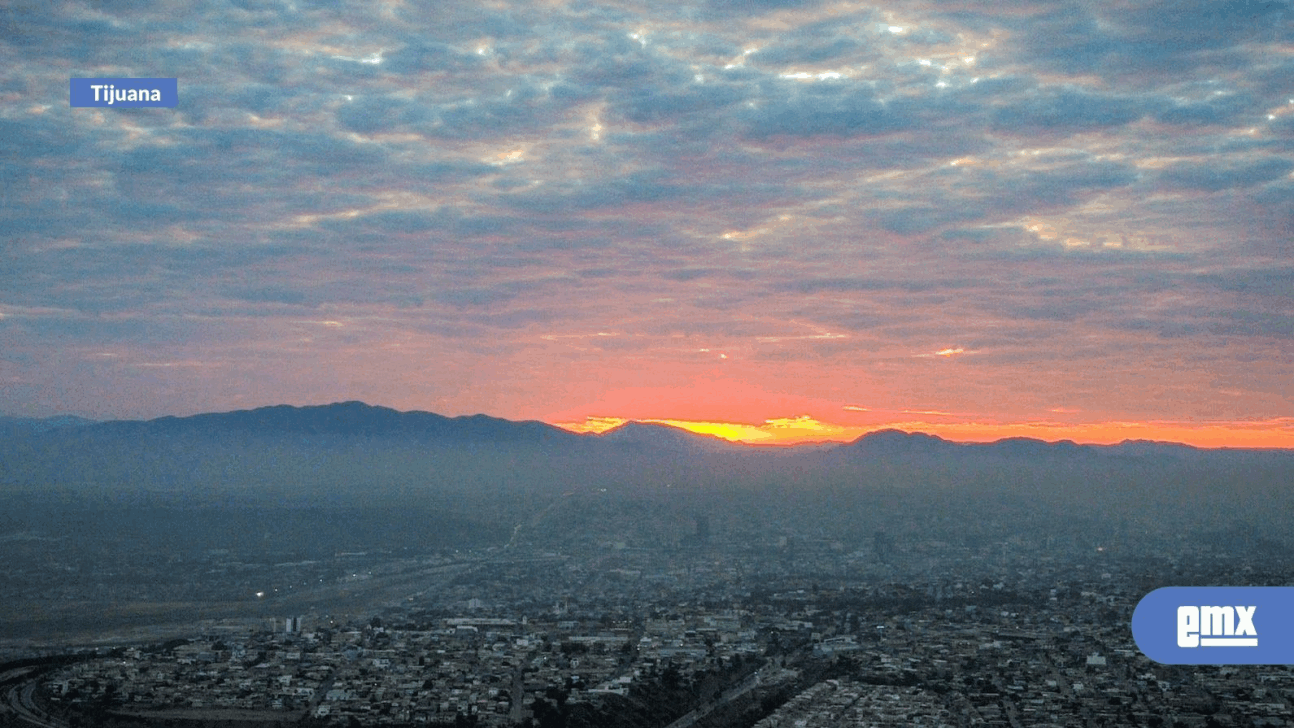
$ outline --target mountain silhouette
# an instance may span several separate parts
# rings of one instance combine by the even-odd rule
[[[869,433],[844,446],[853,453],[872,455],[928,455],[948,453],[958,448],[958,444],[933,435],[919,432],[909,433],[895,429],[885,429]]]
[[[647,423],[632,421],[597,435],[600,442],[646,450],[700,452],[725,452],[744,449],[746,446],[723,439],[716,436],[696,433],[677,427],[659,423]]]
[[[53,430],[75,428],[95,424],[94,420],[68,415],[63,415],[47,418],[33,418],[0,416],[0,437],[47,432]]]
[[[415,411],[404,412],[356,401],[348,401],[324,405],[298,407],[281,405],[221,413],[209,413],[183,417],[170,416],[144,421],[115,421],[100,423],[87,429],[100,433],[162,436],[244,434],[330,435],[348,437],[409,436],[417,438],[450,442],[505,443],[524,442],[541,443],[558,442],[577,443],[581,436],[538,421],[513,421],[481,415],[449,417],[429,412]]]

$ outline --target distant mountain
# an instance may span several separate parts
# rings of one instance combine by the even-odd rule
[[[1125,440],[1115,445],[1098,447],[1112,454],[1135,457],[1165,456],[1177,458],[1199,456],[1207,451],[1186,444],[1145,440]]]
[[[1206,450],[1183,444],[1142,440],[1128,440],[1112,445],[1079,444],[1069,440],[1050,442],[1028,437],[1012,437],[986,443],[958,443],[924,433],[909,433],[892,429],[870,432],[852,442],[837,447],[834,457],[887,459],[900,458],[905,460],[951,456],[963,459],[977,459],[1048,462],[1113,458],[1141,460],[1155,458],[1177,460],[1207,456],[1246,455],[1280,457],[1281,450],[1269,451],[1240,449]]]
[[[1020,437],[1000,439],[992,443],[976,444],[966,446],[986,454],[1014,458],[1050,459],[1059,457],[1090,456],[1096,454],[1092,446],[1079,445],[1069,440],[1048,442],[1034,438]]]
[[[937,436],[921,433],[909,433],[894,429],[886,429],[869,433],[843,446],[842,450],[859,455],[884,456],[900,455],[909,456],[944,454],[956,450],[960,445]]]
[[[731,452],[745,449],[746,446],[711,435],[699,434],[673,426],[657,423],[629,422],[597,435],[597,439],[603,443],[649,451],[663,451],[696,453],[709,452]]]
[[[89,423],[72,418],[31,422],[9,418],[10,430],[0,429],[0,492],[40,493],[50,491],[100,494],[151,493],[186,499],[242,498],[299,503],[355,501],[390,504],[430,497],[501,508],[524,508],[525,501],[583,489],[646,493],[667,489],[673,499],[682,491],[704,492],[755,488],[834,488],[845,494],[857,488],[903,487],[920,482],[923,492],[997,482],[1009,490],[1034,482],[1030,498],[1082,491],[1088,484],[1133,482],[1152,472],[1166,475],[1184,467],[1189,473],[1251,473],[1254,482],[1286,482],[1283,473],[1294,466],[1294,450],[1203,450],[1163,443],[1129,442],[1107,447],[1015,437],[991,443],[957,443],[930,434],[881,429],[844,445],[777,448],[746,445],[661,424],[632,422],[598,435],[580,435],[540,422],[518,422],[482,415],[450,417],[428,412],[404,412],[355,401],[313,406],[280,406],[149,420]],[[1040,485],[1068,477],[1067,485]]]
[[[1067,440],[1052,442],[1023,437],[1006,438],[989,443],[957,443],[932,434],[887,429],[871,432],[849,443],[817,443],[788,447],[757,447],[658,423],[630,422],[598,435],[581,435],[538,421],[514,421],[480,414],[452,417],[424,411],[402,411],[353,401],[322,405],[304,406],[277,405],[245,410],[143,420],[98,421],[72,416],[41,418],[0,417],[0,440],[17,436],[68,437],[217,437],[221,435],[297,435],[347,438],[400,437],[433,443],[487,445],[496,444],[530,444],[561,454],[594,454],[610,445],[615,451],[656,452],[680,455],[780,453],[801,456],[829,453],[833,459],[900,458],[909,462],[926,457],[989,457],[1021,460],[1100,457],[1176,459],[1230,455],[1271,457],[1294,456],[1294,450],[1202,449],[1183,444],[1129,439],[1115,445],[1086,445]]]
[[[957,443],[931,434],[881,430],[833,447],[756,447],[659,424],[632,422],[599,435],[579,435],[539,422],[517,422],[481,415],[458,417],[343,402],[316,406],[280,406],[143,421],[24,423],[26,434],[0,438],[0,530],[22,531],[49,513],[46,523],[67,523],[69,508],[91,513],[133,512],[136,507],[202,513],[211,533],[221,533],[243,513],[270,509],[318,512],[320,534],[368,535],[338,513],[357,508],[401,514],[379,542],[414,538],[422,523],[438,534],[459,522],[514,538],[519,524],[541,524],[521,531],[532,543],[595,543],[632,534],[643,543],[662,543],[693,531],[694,514],[713,514],[713,523],[744,523],[741,538],[762,538],[787,524],[864,543],[917,509],[933,514],[953,532],[1012,522],[1016,530],[1036,527],[1038,514],[1056,514],[1063,524],[1084,513],[1092,525],[1153,517],[1168,527],[1218,519],[1283,517],[1294,512],[1294,450],[1206,450],[1146,441],[1104,446],[1012,438],[991,443]],[[643,531],[635,523],[647,511],[669,515]],[[99,518],[110,532],[116,516]]]
[[[265,434],[330,435],[350,437],[407,436],[438,441],[487,443],[577,443],[582,437],[556,427],[535,421],[518,422],[481,415],[450,417],[428,412],[416,411],[404,412],[354,401],[323,405],[298,407],[282,405],[220,413],[201,414],[185,417],[165,417],[144,421],[115,421],[100,423],[88,428],[95,433],[158,436],[242,434]]]
[[[0,437],[7,436],[38,433],[61,429],[82,427],[97,423],[93,420],[69,415],[62,415],[48,418],[27,418],[0,416]]]

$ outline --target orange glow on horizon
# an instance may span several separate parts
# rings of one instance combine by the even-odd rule
[[[790,445],[813,442],[848,442],[874,431],[892,429],[936,435],[956,442],[990,442],[1011,437],[1027,437],[1051,442],[1070,440],[1082,444],[1115,444],[1128,440],[1146,440],[1186,444],[1204,448],[1294,448],[1294,417],[1257,421],[1181,422],[1102,422],[1071,424],[1047,422],[999,423],[979,422],[943,423],[920,421],[899,421],[861,426],[826,423],[807,416],[772,419],[760,424],[664,419],[638,419],[607,417],[591,417],[582,422],[555,422],[554,426],[580,433],[601,433],[631,421],[668,425],[699,434],[716,436],[730,441],[766,445]]]

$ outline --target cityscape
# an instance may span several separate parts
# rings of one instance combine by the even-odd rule
[[[937,542],[882,546],[895,560],[939,550],[949,567],[918,580],[893,578],[903,568],[882,563],[875,548],[845,554],[840,544],[802,545],[793,565],[761,571],[719,542],[668,556],[607,544],[604,552],[505,558],[487,552],[464,557],[464,570],[444,585],[362,619],[317,614],[274,620],[220,620],[167,642],[78,651],[74,662],[40,674],[36,706],[24,710],[10,687],[8,710],[68,725],[129,725],[135,720],[233,720],[321,725],[635,725],[670,726],[999,725],[1118,726],[1287,725],[1294,693],[1289,667],[1184,667],[1153,664],[1132,645],[1128,614],[1165,568],[1205,583],[1229,572],[1235,553],[1185,553],[1177,564],[1016,542],[1003,555],[996,544],[977,553]],[[541,594],[518,589],[528,578],[546,582]]]
[[[92,549],[56,537],[34,520],[8,540],[16,557],[7,564],[7,600],[36,615],[70,602],[105,605],[87,620],[31,617],[4,640],[0,719],[14,726],[571,726],[816,728],[830,726],[1281,726],[1291,721],[1294,677],[1288,666],[1164,666],[1145,657],[1132,638],[1131,614],[1140,599],[1161,585],[1288,585],[1294,553],[1282,535],[1281,501],[1265,500],[1273,514],[1192,509],[1199,496],[1180,489],[1164,496],[1187,502],[1150,522],[1131,511],[1094,518],[1076,506],[1017,499],[1021,492],[923,494],[863,484],[864,503],[846,506],[804,486],[795,508],[769,516],[769,492],[708,493],[667,483],[652,497],[634,483],[654,477],[649,458],[682,458],[697,471],[715,454],[705,449],[643,453],[642,444],[713,445],[689,433],[665,441],[658,426],[580,444],[614,443],[601,457],[632,457],[644,470],[619,491],[598,480],[576,480],[509,528],[468,528],[478,536],[422,547],[364,531],[362,509],[302,516],[313,524],[350,522],[353,550],[331,550],[301,540],[230,542],[231,530],[192,514],[188,537],[132,538],[129,519],[109,516],[121,541]],[[874,467],[915,473],[935,467],[913,447],[950,447],[919,438],[888,435],[861,442]],[[1172,471],[1162,454],[1126,456],[1101,466],[1063,449],[1052,452],[1046,468],[1111,468],[1127,474],[1155,465]],[[1291,467],[1287,454],[1257,452],[1227,469],[1237,480]],[[140,530],[162,530],[178,514],[162,510],[140,514]],[[292,533],[292,514],[262,506],[260,526],[270,522]],[[1172,452],[1198,472],[1223,454]],[[435,526],[429,515],[405,523],[386,515],[401,534]],[[979,453],[960,448],[953,455],[967,474]],[[1027,466],[1017,457],[994,466],[1005,477]],[[214,549],[203,529],[226,539]],[[821,508],[844,513],[832,522]]]

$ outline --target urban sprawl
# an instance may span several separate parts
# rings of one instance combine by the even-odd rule
[[[565,552],[494,549],[383,562],[349,558],[348,574],[331,580],[355,584],[421,569],[441,575],[444,582],[363,615],[308,614],[206,622],[189,636],[157,643],[46,651],[49,661],[6,673],[5,714],[45,725],[92,725],[113,721],[235,719],[325,725],[628,726],[802,728],[833,726],[1290,726],[1294,676],[1287,667],[1191,667],[1154,664],[1135,648],[1128,625],[1134,606],[1150,589],[1172,583],[1235,583],[1234,553],[1181,541],[1173,558],[1143,556],[1117,546],[1057,544],[1047,537],[970,545],[876,535],[856,549],[828,540],[776,538],[757,551],[710,541],[707,524],[676,549],[642,549],[611,541]],[[1269,558],[1267,572],[1245,567],[1245,584],[1281,583],[1282,561]],[[312,563],[293,572],[307,582],[337,564]]]

